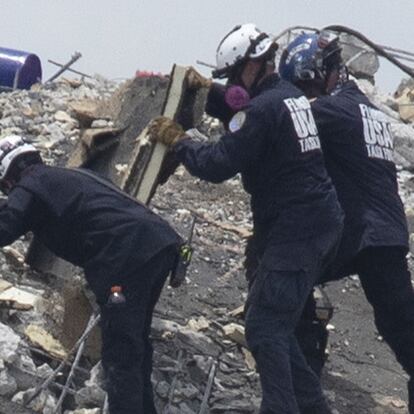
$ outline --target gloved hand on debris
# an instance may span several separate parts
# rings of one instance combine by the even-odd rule
[[[189,138],[185,134],[185,132],[181,126],[177,123],[169,118],[163,116],[159,116],[152,121],[148,127],[149,135],[152,140],[160,142],[168,146],[173,146],[183,139]]]
[[[192,67],[190,67],[187,72],[186,78],[188,83],[188,86],[193,89],[208,88],[210,88],[211,84],[212,84],[212,80],[204,77]]]

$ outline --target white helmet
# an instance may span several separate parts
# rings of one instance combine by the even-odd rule
[[[262,57],[273,48],[275,51],[277,48],[277,43],[265,33],[261,31],[252,23],[246,23],[248,24],[238,25],[221,40],[216,52],[216,68],[212,73],[213,78],[226,78],[231,70],[237,65],[248,59],[257,59]]]
[[[10,135],[0,139],[0,180],[4,179],[9,171],[11,166],[15,160],[19,157],[24,154],[31,153],[39,153],[39,151],[32,145],[25,142],[21,136],[15,135]]]

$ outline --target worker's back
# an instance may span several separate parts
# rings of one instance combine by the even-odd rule
[[[15,197],[31,197],[30,205],[24,213],[26,226],[54,253],[75,264],[84,267],[88,280],[92,274],[103,277],[116,273],[128,273],[141,266],[164,248],[179,242],[179,237],[166,222],[144,206],[137,203],[115,190],[89,176],[75,170],[47,166],[39,164],[29,168],[30,172],[23,177],[9,196],[9,203]]]

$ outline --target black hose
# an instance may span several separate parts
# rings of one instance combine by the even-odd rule
[[[338,25],[331,25],[324,28],[323,30],[328,30],[338,32],[342,32],[347,33],[357,38],[372,48],[378,55],[383,57],[395,65],[408,75],[414,78],[414,69],[411,68],[405,65],[393,56],[386,52],[384,48],[376,44],[363,35],[359,32],[344,26]]]

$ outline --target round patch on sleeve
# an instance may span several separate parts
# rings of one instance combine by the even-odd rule
[[[237,112],[232,118],[229,123],[229,129],[232,133],[236,132],[241,129],[245,122],[246,118],[246,113],[243,111],[239,111],[241,112]]]

